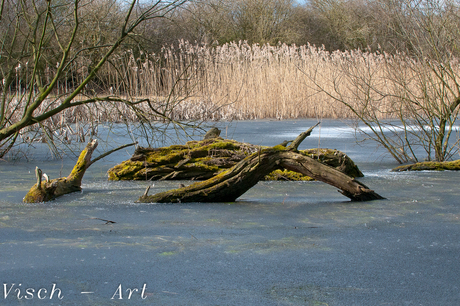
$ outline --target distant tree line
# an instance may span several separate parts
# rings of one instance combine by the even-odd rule
[[[310,44],[324,47],[327,51],[360,49],[381,50],[392,53],[398,51],[412,51],[422,46],[414,46],[411,36],[436,35],[438,42],[444,44],[446,51],[458,53],[457,49],[453,46],[458,39],[458,24],[460,24],[460,2],[453,0],[311,0],[304,4],[299,4],[293,0],[191,0],[180,10],[173,11],[169,19],[157,20],[144,28],[147,39],[143,45],[151,51],[158,51],[161,46],[174,43],[181,39],[210,45],[242,40],[251,43],[275,45],[281,43],[301,45]],[[443,30],[439,32],[427,32],[434,26]],[[423,46],[429,50],[431,46]]]

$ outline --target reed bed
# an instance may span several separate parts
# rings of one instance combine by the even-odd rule
[[[402,54],[388,54],[377,52],[366,52],[359,50],[329,52],[311,45],[300,46],[280,44],[276,46],[264,45],[249,45],[245,42],[231,43],[215,47],[208,47],[183,41],[176,47],[165,47],[161,54],[141,55],[137,58],[131,53],[119,57],[116,66],[120,67],[117,74],[111,74],[115,71],[110,66],[106,73],[108,79],[117,80],[116,84],[109,86],[118,95],[128,94],[133,97],[146,97],[156,101],[157,105],[174,119],[223,120],[319,118],[356,118],[360,112],[370,112],[377,118],[397,118],[408,112],[403,91],[410,92],[413,98],[431,95],[425,91],[430,85],[437,86],[436,77],[428,81],[426,77],[432,75],[431,68]],[[415,101],[421,105],[427,101]],[[459,67],[454,62],[450,67]],[[433,99],[437,98],[436,93],[432,93]]]
[[[165,47],[161,57],[149,56],[135,66],[133,56],[118,65],[123,68],[124,81],[119,83],[124,85],[114,87],[117,94],[124,94],[128,88],[130,95],[155,98],[171,93],[181,101],[169,110],[173,119],[228,120],[263,119],[269,118],[284,119],[316,117],[344,118],[352,115],[350,111],[330,97],[320,93],[311,72],[320,69],[322,74],[329,75],[336,69],[333,56],[322,49],[311,46],[291,46],[249,45],[245,42],[231,43],[213,48],[181,42],[178,47]]]
[[[67,110],[53,120],[62,125],[88,121],[97,122],[134,122],[140,120],[162,120],[166,117],[176,120],[226,120],[318,118],[354,118],[362,112],[371,110],[376,118],[397,118],[405,111],[399,91],[407,88],[415,97],[430,94],[420,78],[420,71],[427,67],[401,54],[392,55],[376,52],[366,52],[359,50],[329,52],[311,45],[300,46],[280,44],[276,46],[264,45],[249,45],[245,42],[229,43],[221,46],[211,47],[182,41],[176,46],[165,47],[160,54],[148,54],[129,51],[114,57],[109,64],[99,71],[96,80],[89,85],[76,100],[96,96],[117,96],[129,100],[148,99],[152,102],[137,104],[135,110],[129,104],[100,102]],[[84,60],[59,84],[54,97],[35,112],[40,113],[54,103],[60,103],[60,96],[71,90],[85,75],[85,64]],[[16,88],[10,94],[12,105],[20,105],[27,91]],[[152,112],[152,107],[165,116]]]

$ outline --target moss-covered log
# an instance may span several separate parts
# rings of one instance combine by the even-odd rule
[[[168,147],[158,148],[137,148],[131,158],[114,167],[108,171],[109,180],[176,180],[180,179],[193,180],[202,180],[207,179],[215,175],[223,169],[228,169],[253,152],[257,150],[255,146],[231,140],[225,140],[221,138],[214,138],[200,141],[190,141],[183,145],[173,145]]]
[[[197,141],[190,141],[185,144],[159,148],[138,148],[130,159],[108,170],[109,180],[203,180],[211,178],[219,173],[232,167],[251,154],[260,150],[269,148],[216,137]],[[299,153],[317,160],[353,177],[363,177],[362,173],[351,159],[345,154],[337,150],[325,149],[308,149],[310,150],[299,151]],[[311,180],[313,179],[303,174],[283,169],[280,169],[267,174],[262,180]]]
[[[422,162],[406,165],[399,166],[391,170],[394,172],[411,171],[412,171],[435,170],[433,171],[455,170],[460,170],[460,160],[456,160],[454,161],[438,162],[432,161]]]
[[[301,173],[339,188],[342,194],[356,201],[366,201],[384,198],[351,177],[333,168],[323,164],[297,151],[297,147],[301,141],[297,141],[295,146],[287,146],[279,145],[271,148],[261,149],[247,157],[228,170],[224,171],[213,177],[205,181],[195,183],[189,186],[156,194],[157,195],[148,196],[148,189],[137,201],[142,202],[171,203],[182,202],[230,202],[234,201],[261,180],[272,171],[283,168]],[[303,137],[302,134],[297,138]]]

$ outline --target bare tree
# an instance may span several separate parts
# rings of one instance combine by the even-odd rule
[[[433,0],[418,1],[410,0],[381,1],[381,10],[379,16],[386,16],[388,20],[394,20],[388,26],[394,37],[398,37],[398,51],[391,54],[383,52],[375,53],[357,51],[351,56],[343,56],[337,63],[337,71],[332,75],[319,77],[321,70],[309,77],[315,80],[318,90],[348,107],[365,127],[361,131],[385,147],[398,162],[419,161],[423,159],[441,161],[451,158],[458,150],[458,139],[451,139],[457,130],[456,121],[459,113],[460,97],[459,66],[458,62],[460,32],[458,26],[460,19],[458,3]],[[318,83],[320,79],[328,79],[330,84]],[[350,84],[346,90],[340,83]]]
[[[244,40],[251,44],[253,43],[266,44],[264,43],[276,44],[280,42],[289,43],[295,43],[298,35],[296,27],[297,15],[297,11],[295,7],[295,0],[206,0],[204,1],[193,1],[186,12],[181,16],[183,24],[188,24],[188,31],[194,33],[187,39],[210,43],[216,41],[221,44],[234,41]]]
[[[166,17],[174,10],[186,4],[187,0],[160,0],[149,2],[134,0],[128,2],[93,0],[0,0],[0,71],[2,79],[0,86],[0,157],[4,156],[15,144],[25,131],[34,126],[40,127],[48,141],[52,142],[52,131],[43,123],[56,121],[56,116],[82,106],[89,107],[97,104],[102,107],[106,105],[119,105],[131,110],[142,120],[149,121],[148,114],[139,107],[142,103],[147,103],[149,112],[163,120],[169,120],[167,113],[154,106],[149,99],[138,99],[112,94],[110,88],[97,87],[104,81],[99,74],[102,68],[110,65],[112,59],[117,53],[123,50],[130,39],[136,38],[139,26],[154,19]]]

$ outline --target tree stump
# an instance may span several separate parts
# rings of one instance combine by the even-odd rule
[[[85,148],[81,153],[74,167],[69,176],[50,180],[45,174],[45,181],[43,178],[42,170],[36,167],[36,172],[37,182],[29,191],[26,195],[23,200],[26,203],[34,203],[50,201],[62,195],[77,191],[81,191],[81,181],[87,169],[94,161],[91,161],[92,152],[97,148],[97,140],[93,140],[87,144]]]

